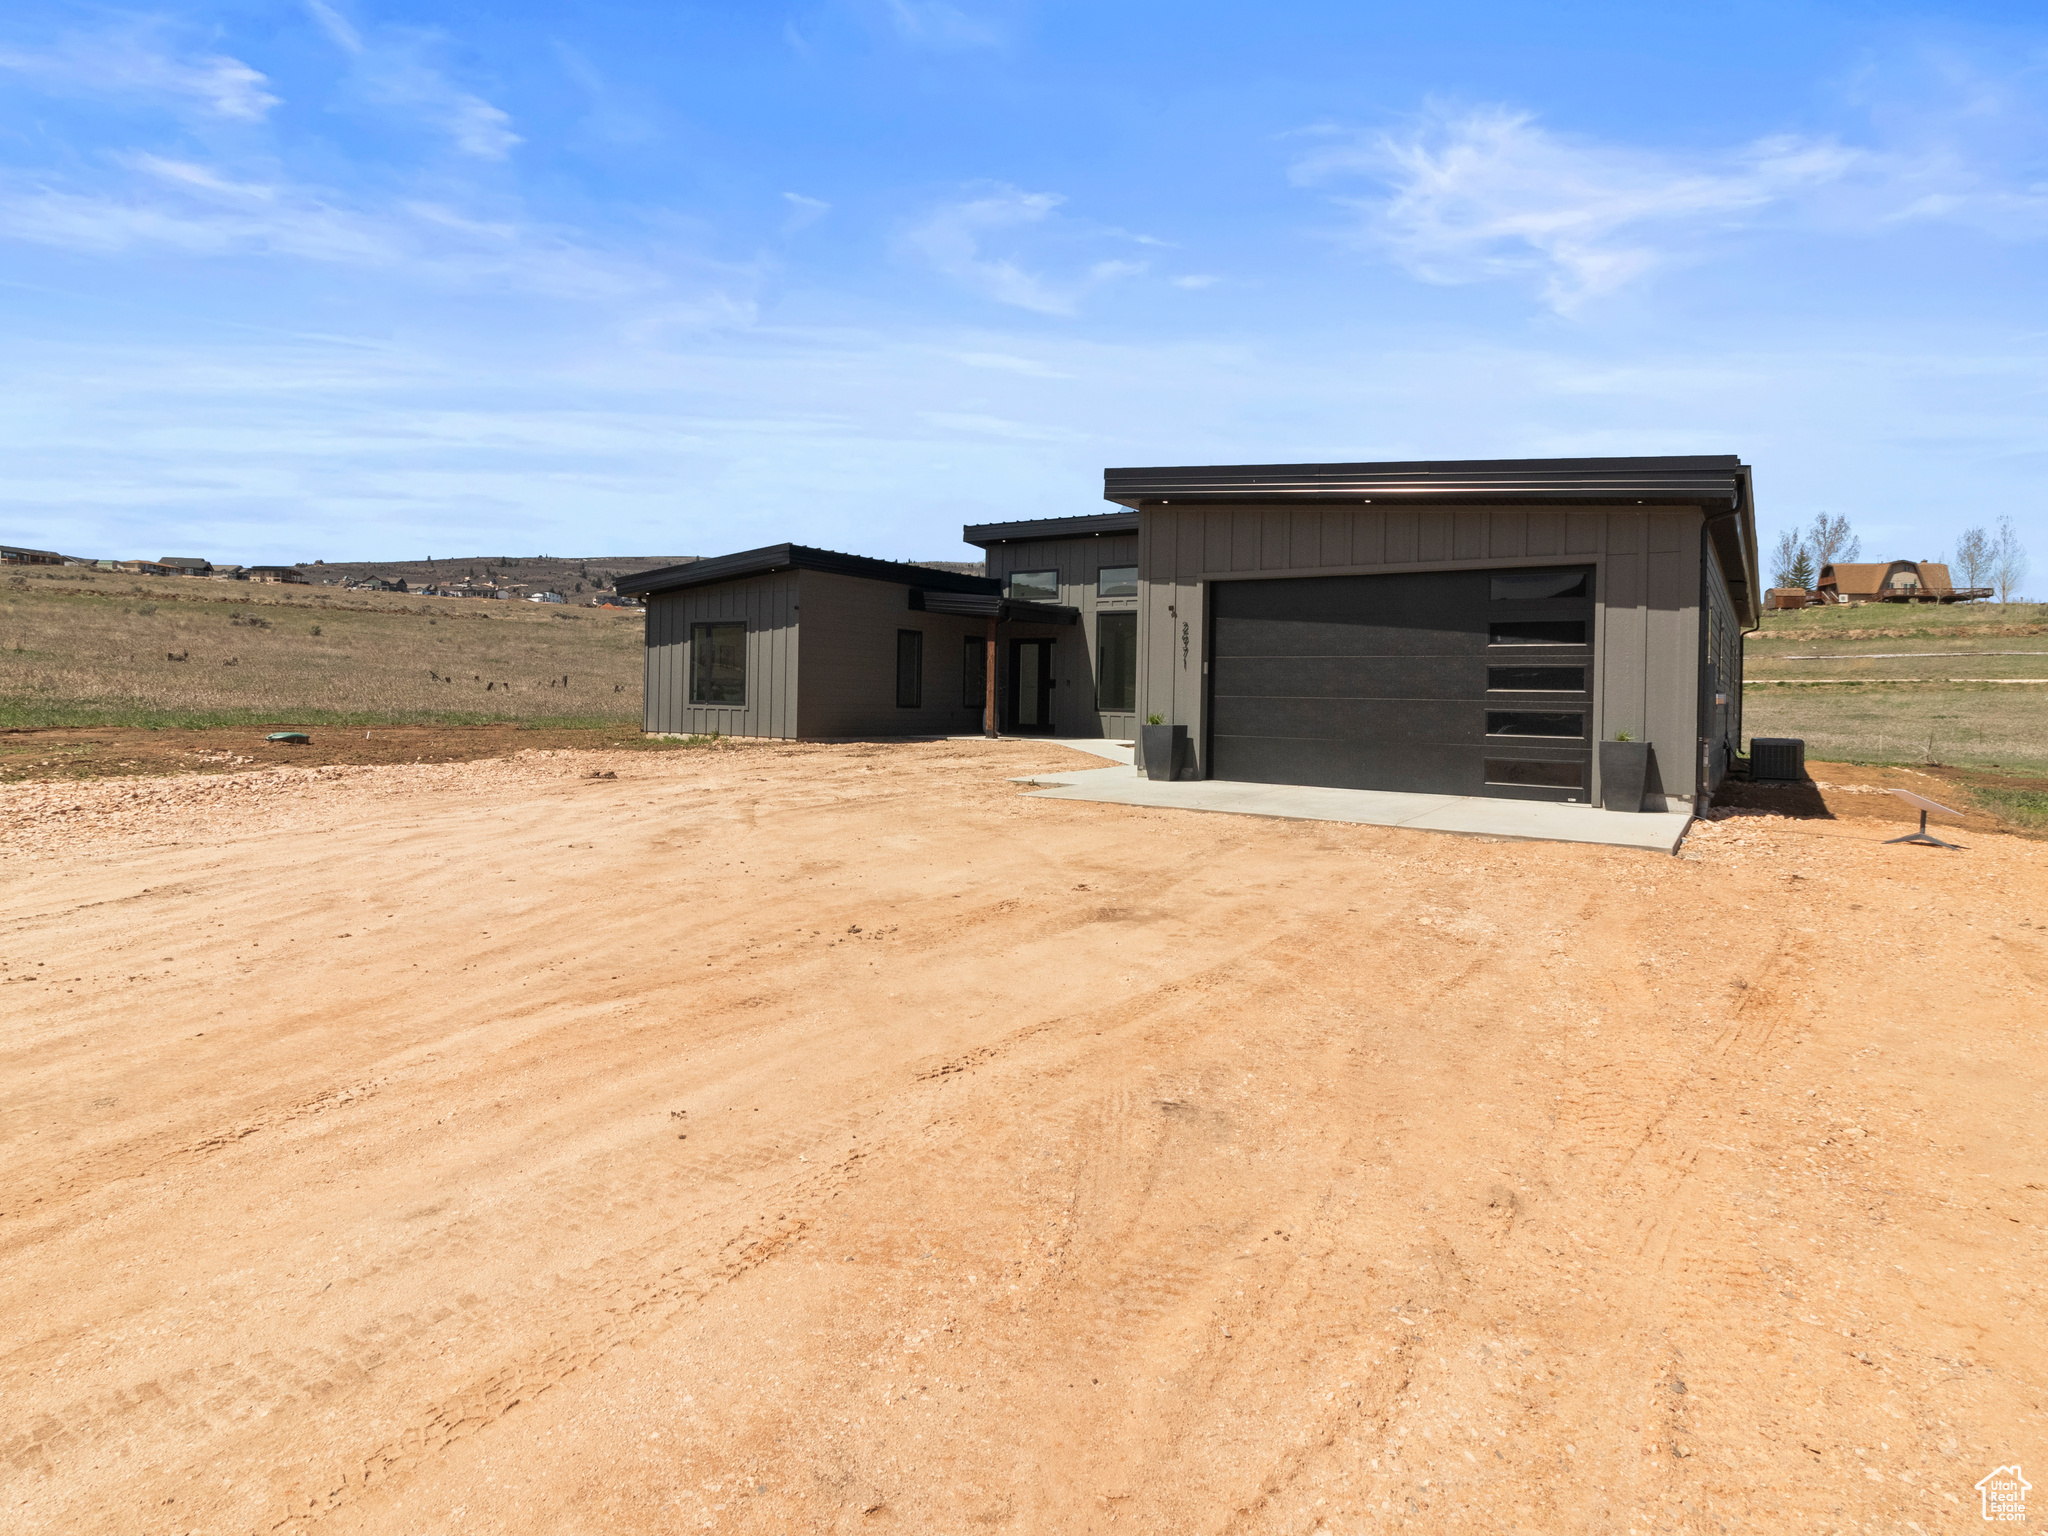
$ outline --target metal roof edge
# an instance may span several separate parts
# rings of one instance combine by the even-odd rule
[[[653,594],[715,584],[791,569],[811,570],[932,590],[977,593],[1001,591],[996,580],[787,543],[657,569],[618,579],[614,589],[623,594]]]
[[[1104,470],[1104,498],[1133,509],[1147,502],[1196,501],[1296,501],[1309,499],[1519,502],[1646,503],[1734,505],[1742,460],[1733,455],[1659,457],[1119,468]]]
[[[986,548],[991,543],[1058,539],[1138,532],[1136,511],[1084,514],[1068,517],[963,526],[962,542]]]

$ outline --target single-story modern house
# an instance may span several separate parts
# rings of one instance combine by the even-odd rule
[[[1186,728],[1188,777],[1599,803],[1598,742],[1623,733],[1654,748],[1653,793],[1675,800],[1711,791],[1740,745],[1743,630],[1756,626],[1761,602],[1750,469],[1733,456],[1110,469],[1104,477],[1112,514],[969,526],[962,536],[987,554],[983,578],[784,544],[621,579],[647,602],[646,728],[651,732],[792,737],[1003,732],[1130,738],[1149,715]]]
[[[65,557],[57,552],[20,547],[0,545],[0,565],[39,565],[60,566],[66,563]]]
[[[190,576],[204,576],[212,573],[213,567],[209,561],[195,557],[163,557],[155,563],[171,574]]]
[[[1039,648],[1079,621],[1076,609],[1051,602],[1008,598],[998,580],[790,544],[782,544],[619,578],[617,591],[642,597],[646,608],[645,726],[650,733],[794,738],[958,734],[986,730],[992,701],[1001,730],[1051,735],[1056,678]],[[991,678],[986,661],[998,634],[1027,665],[1021,683]]]

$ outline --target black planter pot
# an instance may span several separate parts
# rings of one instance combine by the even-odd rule
[[[1176,779],[1186,751],[1186,727],[1181,725],[1158,725],[1146,724],[1140,727],[1141,765],[1148,779],[1155,781],[1171,781]]]
[[[1599,763],[1603,808],[1608,811],[1638,813],[1643,810],[1651,747],[1649,742],[1602,741],[1599,745]]]

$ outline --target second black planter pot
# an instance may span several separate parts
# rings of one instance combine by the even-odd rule
[[[1599,764],[1602,792],[1602,805],[1605,810],[1638,813],[1643,809],[1651,746],[1649,742],[1627,741],[1607,741],[1599,743]]]
[[[1180,725],[1158,725],[1146,724],[1141,727],[1142,766],[1148,780],[1170,781],[1176,778],[1185,753],[1187,727]]]

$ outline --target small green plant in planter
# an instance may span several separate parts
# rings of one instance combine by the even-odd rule
[[[1186,754],[1186,726],[1165,724],[1162,714],[1150,713],[1140,733],[1141,765],[1146,778],[1157,781],[1170,781],[1178,777],[1178,772]]]
[[[1631,742],[1635,740],[1634,734],[1626,730],[1618,730],[1615,734],[1613,739],[1617,742]]]

